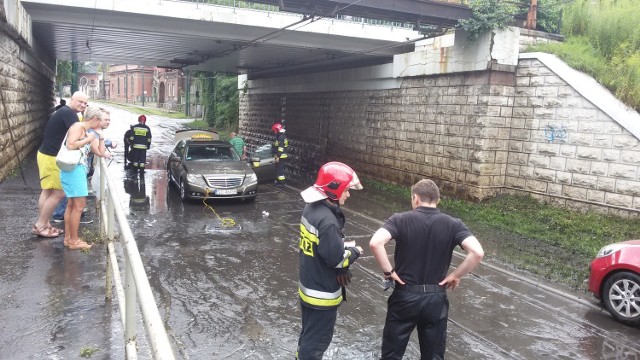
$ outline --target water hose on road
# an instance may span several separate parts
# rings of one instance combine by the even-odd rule
[[[214,208],[207,203],[207,201],[209,198],[209,191],[207,188],[205,196],[206,195],[204,200],[203,198],[203,204],[214,213],[221,223],[222,227],[232,227],[236,226],[236,223],[234,219],[230,218],[223,218],[216,212]]]

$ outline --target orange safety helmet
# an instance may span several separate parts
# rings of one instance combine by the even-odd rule
[[[305,202],[309,203],[328,198],[334,201],[338,200],[346,189],[360,190],[363,188],[355,171],[346,164],[339,162],[329,162],[322,166],[319,171],[314,185],[301,192],[301,194]]]
[[[276,135],[279,132],[284,131],[284,126],[280,123],[274,123],[271,128],[271,129]]]
[[[140,115],[138,118],[138,122],[144,124],[146,123],[146,116],[144,115]]]

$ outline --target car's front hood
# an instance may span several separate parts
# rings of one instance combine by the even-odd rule
[[[640,246],[640,240],[627,240],[629,241],[620,242],[620,244],[631,245],[635,245]]]
[[[241,161],[225,162],[216,162],[212,161],[210,162],[192,161],[185,163],[187,170],[190,174],[213,175],[229,175],[244,176],[253,172],[246,163]]]

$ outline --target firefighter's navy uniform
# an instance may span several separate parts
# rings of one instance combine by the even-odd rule
[[[273,155],[278,159],[276,165],[276,178],[275,185],[284,185],[285,181],[285,163],[288,157],[288,140],[284,131],[282,131],[277,133],[272,148]]]
[[[140,123],[135,125],[131,128],[132,132],[129,138],[131,146],[130,154],[132,165],[134,170],[139,170],[142,174],[145,170],[146,158],[146,152],[150,147],[152,137],[150,129],[145,123]]]
[[[133,125],[125,132],[123,141],[124,149],[124,154],[125,164],[124,166],[125,170],[130,168],[131,166],[131,156],[130,152],[131,146],[131,142],[130,138],[132,137],[133,133]]]
[[[302,317],[302,328],[299,339],[296,358],[301,360],[316,359],[321,359],[332,339],[337,313],[337,308],[343,300],[343,289],[335,278],[359,257],[359,252],[354,248],[345,248],[342,230],[345,223],[345,218],[339,206],[335,205],[327,200],[321,200],[307,204],[303,211],[300,227],[299,289]]]

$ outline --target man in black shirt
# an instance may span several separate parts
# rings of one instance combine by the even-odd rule
[[[75,92],[71,98],[70,104],[62,107],[54,112],[49,119],[46,124],[42,143],[37,154],[37,160],[40,178],[40,182],[42,191],[38,203],[38,218],[32,228],[32,233],[39,237],[52,238],[60,235],[61,231],[51,226],[50,220],[55,208],[65,195],[63,191],[60,176],[60,169],[56,166],[55,157],[60,149],[68,130],[74,123],[79,121],[78,114],[84,111],[87,107],[88,97],[84,92]]]
[[[373,236],[370,242],[370,247],[377,262],[384,272],[385,279],[392,279],[395,283],[395,288],[388,300],[388,308],[383,335],[381,359],[402,359],[412,331],[417,326],[421,355],[421,359],[443,359],[445,351],[449,302],[446,293],[446,289],[454,290],[458,286],[461,277],[467,274],[480,263],[484,255],[481,245],[461,220],[449,216],[440,212],[436,207],[440,199],[438,186],[432,181],[424,179],[416,183],[411,189],[412,211],[393,214]],[[447,275],[455,246],[461,246],[467,253],[465,259],[451,274]],[[393,238],[396,242],[393,268],[388,258],[385,246]]]

